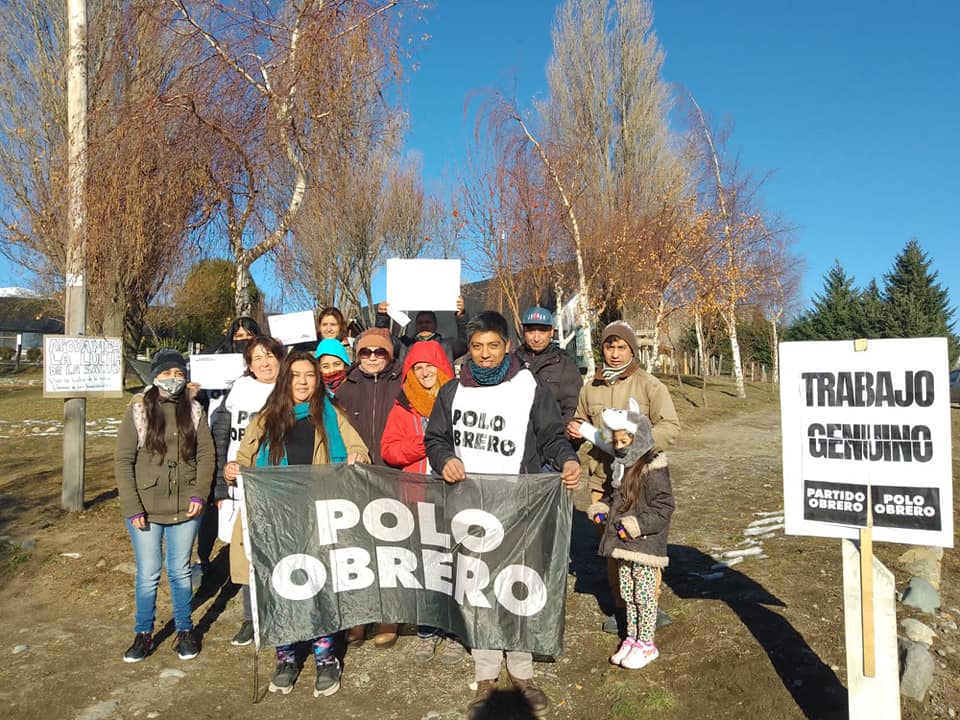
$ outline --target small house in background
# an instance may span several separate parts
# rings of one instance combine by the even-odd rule
[[[52,303],[50,299],[37,297],[28,291],[21,288],[0,288],[0,347],[17,348],[17,337],[20,336],[23,350],[42,346],[44,334],[64,334],[64,323],[62,319],[50,315]]]

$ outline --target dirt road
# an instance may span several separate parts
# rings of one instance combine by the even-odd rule
[[[600,632],[603,569],[594,556],[595,533],[580,510],[575,517],[564,654],[553,663],[537,663],[538,680],[553,702],[549,717],[561,719],[694,718],[843,718],[846,712],[839,541],[784,536],[779,529],[756,541],[743,535],[750,522],[774,517],[782,507],[778,407],[772,403],[747,413],[685,430],[680,444],[669,453],[677,505],[671,540],[671,562],[661,603],[674,620],[656,635],[662,657],[642,671],[625,671],[606,663],[616,639]],[[12,718],[282,718],[290,720],[317,716],[411,720],[460,720],[471,695],[472,666],[468,659],[452,669],[435,664],[421,670],[411,662],[412,638],[405,636],[393,650],[378,651],[369,644],[345,656],[344,688],[332,698],[313,699],[311,668],[289,697],[269,695],[253,705],[254,651],[228,644],[240,620],[239,599],[226,579],[225,554],[217,560],[215,578],[197,596],[194,618],[203,639],[203,651],[197,659],[181,663],[170,649],[170,604],[163,582],[158,603],[161,646],[144,664],[124,665],[120,655],[132,637],[133,578],[117,567],[133,560],[108,478],[101,478],[98,498],[87,512],[73,517],[27,502],[21,512],[2,515],[1,532],[10,536],[0,603],[3,662],[0,666],[0,715]],[[939,698],[956,698],[957,656],[948,656],[937,674]],[[720,552],[753,547],[761,550],[727,569],[714,568]],[[262,696],[272,668],[272,655],[266,648],[258,655]],[[27,527],[38,543],[30,555],[9,550],[20,538]],[[2,501],[40,490],[0,484]],[[944,566],[945,607],[960,605],[949,589],[953,564]],[[933,717],[930,708],[906,703],[904,718]],[[53,486],[43,496],[53,497],[58,477],[45,477]],[[41,439],[55,449],[57,439]]]

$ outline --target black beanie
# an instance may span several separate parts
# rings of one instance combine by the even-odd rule
[[[187,371],[186,361],[181,353],[171,348],[163,348],[154,353],[151,360],[150,374],[151,382],[161,373],[166,370],[173,368],[179,368],[186,377]]]

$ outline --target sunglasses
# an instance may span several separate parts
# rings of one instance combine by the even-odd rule
[[[361,348],[358,352],[358,357],[362,359],[367,359],[373,356],[379,359],[385,359],[389,357],[389,352],[383,348]]]

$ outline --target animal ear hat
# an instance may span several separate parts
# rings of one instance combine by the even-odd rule
[[[628,410],[622,410],[611,408],[603,410],[602,417],[604,425],[612,431],[624,431],[633,436],[637,451],[644,453],[655,447],[652,431],[652,427],[647,417],[641,413],[639,404],[632,396],[628,401]]]
[[[602,419],[604,424],[611,430],[615,431],[620,430],[625,431],[633,435],[637,433],[637,423],[642,416],[638,402],[631,396],[628,400],[628,408],[624,410],[613,408],[607,408],[602,411]]]

